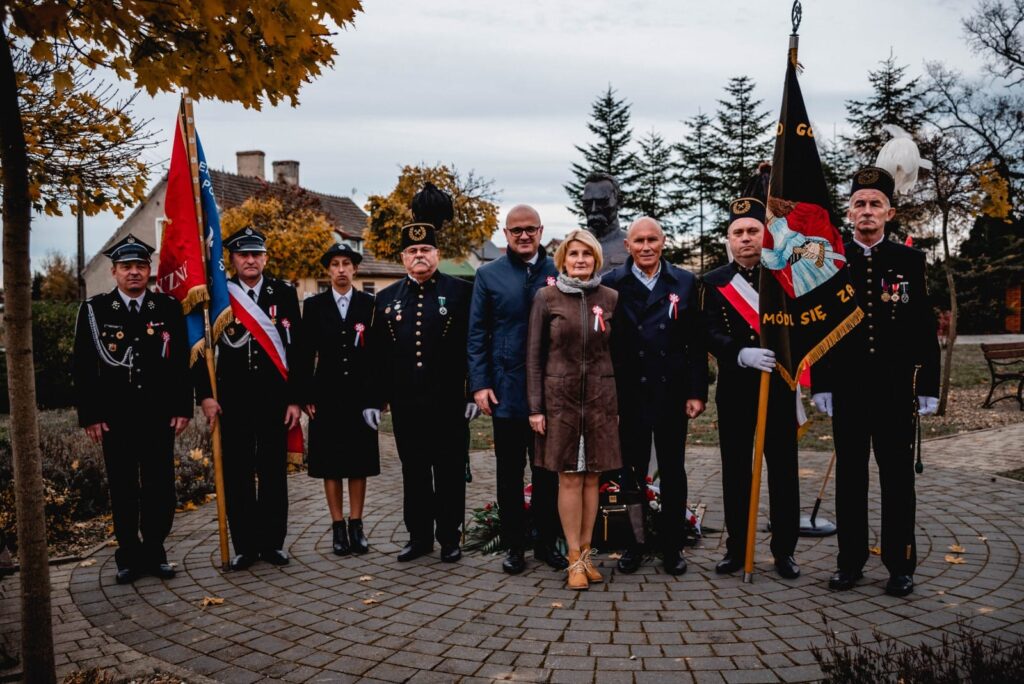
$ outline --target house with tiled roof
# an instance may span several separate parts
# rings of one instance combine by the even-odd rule
[[[367,215],[349,198],[305,189],[318,199],[324,212],[333,225],[339,241],[347,243],[364,256],[354,285],[361,290],[374,293],[403,276],[405,272],[402,265],[376,259],[371,253],[363,248],[363,232],[367,224]],[[239,205],[265,187],[268,182],[299,186],[299,161],[275,161],[272,165],[273,178],[268,181],[265,176],[265,154],[261,151],[244,151],[236,153],[237,173],[210,169],[214,192],[220,212]],[[101,253],[130,233],[147,243],[158,247],[164,219],[163,204],[166,192],[166,178],[164,176],[107,241],[102,249],[87,263],[84,273],[88,297],[109,290],[113,286],[109,269],[109,262]],[[324,276],[320,279],[306,278],[296,283],[300,300],[324,290],[330,285]],[[272,256],[267,272],[273,273]],[[158,252],[153,259],[154,266],[159,260]]]

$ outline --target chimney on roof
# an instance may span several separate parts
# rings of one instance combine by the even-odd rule
[[[263,180],[265,179],[264,165],[265,156],[264,152],[257,150],[241,151],[236,153],[238,175],[248,177],[254,177]]]
[[[274,182],[279,182],[294,186],[299,186],[299,161],[275,161],[272,163],[274,178]]]

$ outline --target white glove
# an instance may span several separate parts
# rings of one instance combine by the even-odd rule
[[[814,393],[811,398],[811,399],[817,411],[821,413],[825,413],[831,418],[833,414],[833,396],[831,392]]]
[[[936,413],[939,401],[937,397],[918,396],[919,408],[918,415],[931,415]]]
[[[471,421],[477,418],[480,414],[480,409],[475,402],[467,402],[465,410],[465,417],[467,421]]]
[[[377,431],[379,427],[381,419],[381,413],[380,409],[371,408],[363,410],[362,415],[364,421],[369,427],[375,431]]]
[[[738,356],[738,365],[743,368],[752,368],[758,370],[770,372],[775,368],[775,353],[771,350],[763,348],[756,348],[750,347],[741,349]]]

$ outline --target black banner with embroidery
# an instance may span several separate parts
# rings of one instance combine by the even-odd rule
[[[830,220],[828,192],[810,121],[803,100],[796,73],[796,51],[794,47],[789,55],[771,176],[763,248],[759,303],[762,345],[776,352],[777,369],[789,385],[795,388],[801,373],[816,361],[864,317],[856,303],[848,275],[841,236]]]

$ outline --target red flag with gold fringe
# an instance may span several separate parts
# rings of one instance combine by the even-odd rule
[[[185,142],[183,115],[179,109],[174,135],[165,200],[165,211],[166,221],[160,245],[160,257],[157,275],[157,285],[162,292],[172,295],[182,303],[183,313],[188,314],[195,305],[209,298],[203,249],[198,222],[196,204],[199,200],[193,190],[193,180]]]

